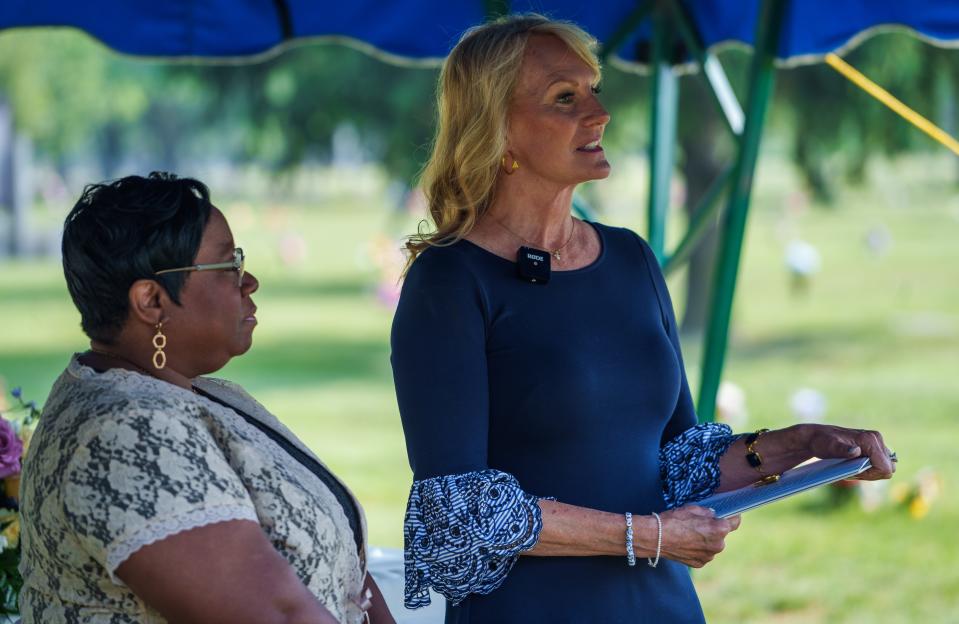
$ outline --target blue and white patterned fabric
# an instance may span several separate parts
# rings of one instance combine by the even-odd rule
[[[535,546],[543,525],[537,497],[525,493],[512,475],[498,470],[489,469],[457,475],[436,477],[414,482],[409,498],[404,531],[406,585],[405,590],[405,606],[412,609],[430,604],[429,587],[442,594],[455,606],[471,593],[487,594],[498,588],[522,552]]]
[[[413,609],[430,604],[429,587],[446,597],[453,605],[459,604],[469,593],[487,594],[499,587],[522,552],[531,549],[537,542],[542,526],[539,498],[525,493],[512,475],[498,470],[489,469],[457,475],[437,477],[416,481],[411,490],[405,521],[405,607]],[[708,423],[691,427],[662,447],[659,456],[666,506],[671,509],[707,496],[719,486],[719,460],[736,438],[726,424]]]
[[[729,447],[739,436],[733,435],[729,425],[714,423],[706,423],[691,427],[664,445],[660,450],[660,471],[667,508],[672,509],[708,496],[719,486],[720,478],[719,460]]]

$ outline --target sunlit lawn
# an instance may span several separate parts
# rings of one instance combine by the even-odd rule
[[[711,622],[959,622],[959,506],[952,494],[959,479],[959,245],[959,193],[952,183],[954,162],[928,158],[878,166],[870,188],[846,190],[836,210],[802,209],[791,174],[774,160],[761,168],[743,263],[727,377],[746,391],[751,428],[792,424],[788,399],[799,387],[813,387],[827,396],[829,421],[882,430],[901,459],[897,482],[909,482],[923,466],[933,467],[944,481],[944,492],[921,521],[891,506],[867,515],[856,503],[833,510],[818,493],[747,514],[742,529],[730,537],[726,553],[694,576]],[[375,183],[367,193],[337,193],[318,200],[252,205],[213,187],[262,284],[257,296],[260,322],[253,351],[229,365],[221,374],[241,383],[290,426],[353,487],[367,510],[372,544],[401,546],[401,522],[410,480],[390,376],[388,337],[391,314],[372,294],[379,275],[369,259],[369,242],[379,233],[397,235],[413,221],[391,215],[391,208]],[[27,396],[41,400],[71,353],[84,347],[77,314],[68,300],[56,262],[0,263],[0,374],[8,386],[22,385]],[[784,243],[795,234],[817,245],[824,264],[805,298],[791,295],[783,264]],[[642,195],[634,190],[608,209],[605,221],[641,227]],[[294,232],[303,237],[308,253],[301,263],[287,267],[277,258],[281,240]],[[886,227],[893,243],[884,256],[870,255],[863,242],[868,229]],[[697,345],[688,344],[687,361],[694,387],[698,376]],[[626,173],[608,185],[629,186]]]

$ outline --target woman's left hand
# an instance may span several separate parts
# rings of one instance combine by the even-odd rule
[[[806,440],[805,447],[812,455],[821,459],[834,458],[850,458],[867,456],[873,466],[854,478],[862,480],[877,480],[890,478],[896,469],[896,462],[891,452],[884,443],[882,435],[877,431],[870,430],[852,429],[830,425],[807,424],[798,426]]]

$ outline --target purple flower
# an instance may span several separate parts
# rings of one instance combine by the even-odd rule
[[[23,451],[23,446],[22,442],[16,434],[10,422],[4,419],[0,418],[0,479],[2,479],[19,474],[21,471],[21,458]]]

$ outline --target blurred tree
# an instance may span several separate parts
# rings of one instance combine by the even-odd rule
[[[873,155],[899,153],[909,149],[942,149],[901,118],[826,65],[815,64],[781,72],[778,81],[780,129],[790,133],[793,158],[814,198],[821,204],[831,204],[835,187],[844,177],[847,182],[863,183],[868,162]],[[921,114],[946,126],[956,126],[955,101],[959,75],[959,52],[934,47],[909,34],[899,31],[877,35],[845,55],[848,62],[881,86]]]
[[[355,126],[371,159],[381,162],[391,175],[407,184],[412,184],[429,155],[435,120],[435,92],[439,68],[389,64],[353,48],[340,45],[319,44],[293,47],[282,54],[259,64],[234,66],[209,66],[199,69],[202,79],[214,83],[215,101],[209,111],[222,119],[224,114],[249,129],[241,148],[246,157],[269,162],[281,170],[295,167],[308,157],[329,158],[334,131],[346,123]],[[609,68],[604,77],[603,102],[619,120],[628,121],[645,107],[642,96],[645,82],[642,78]],[[611,136],[623,143],[635,140],[635,126],[625,123],[612,126]],[[645,145],[634,143],[634,148],[644,149]]]
[[[767,133],[784,137],[791,146],[792,159],[818,204],[831,205],[835,188],[841,182],[864,183],[869,159],[878,154],[893,154],[912,149],[942,149],[917,130],[825,64],[817,64],[781,71],[777,78],[777,92]],[[872,38],[846,56],[851,63],[902,100],[953,133],[957,125],[956,89],[959,84],[959,52],[929,45],[909,34],[894,32]],[[679,123],[680,164],[686,185],[684,207],[688,219],[709,185],[733,157],[733,145],[700,76],[682,78]],[[686,335],[699,335],[705,328],[716,244],[716,228],[712,225],[691,257],[686,273],[686,301],[681,328]],[[720,55],[742,102],[748,57],[738,50],[727,50]]]
[[[86,145],[106,123],[127,124],[136,121],[146,108],[149,100],[139,78],[146,70],[107,52],[102,46],[92,44],[87,37],[71,31],[42,31],[23,30],[6,33],[0,39],[0,90],[7,93],[13,108],[15,125],[19,131],[29,135],[41,151],[61,167],[72,152]]]
[[[257,64],[198,66],[132,59],[113,53],[84,35],[70,30],[26,30],[1,33],[0,40],[0,86],[17,133],[30,137],[37,155],[65,172],[73,162],[94,163],[103,176],[113,176],[132,163],[139,169],[178,169],[184,161],[239,158],[266,164],[278,172],[289,171],[307,159],[330,159],[336,130],[351,126],[369,160],[381,162],[392,177],[411,185],[428,154],[433,129],[436,68],[389,65],[353,48],[327,44],[300,44]],[[789,138],[795,163],[819,199],[829,200],[838,170],[854,181],[863,180],[870,155],[933,145],[928,140],[829,68],[819,65],[781,72],[769,132]],[[956,126],[957,51],[936,49],[902,33],[878,36],[847,55],[852,63],[913,106],[948,128]],[[687,184],[686,209],[689,213],[728,157],[729,140],[698,78],[683,79],[679,132],[679,163]],[[607,144],[618,150],[646,151],[648,80],[607,67],[602,98],[615,119],[607,134]],[[691,262],[689,300],[692,304],[708,282],[709,237]],[[695,329],[701,316],[694,305],[684,326]],[[11,137],[0,149],[8,157],[16,140]],[[734,67],[731,78],[741,94],[742,82]],[[739,53],[723,52],[724,64]]]
[[[6,239],[3,243],[3,251],[11,255],[20,255],[20,234],[23,226],[25,207],[17,201],[16,184],[16,177],[18,169],[15,162],[17,136],[15,130],[12,107],[6,96],[0,91],[0,219],[5,218],[7,225]]]
[[[166,65],[119,56],[81,33],[68,30],[23,30],[4,32],[0,38],[0,102],[0,126],[6,124],[10,132],[0,131],[0,207],[9,212],[8,249],[13,254],[22,252],[26,204],[32,200],[32,189],[21,188],[33,164],[27,161],[34,151],[65,177],[74,161],[99,170],[100,177],[114,177],[125,158],[134,158],[152,168],[176,168],[176,156],[189,142],[190,130],[204,129],[197,116],[206,110],[208,88],[188,76],[170,72]]]
[[[298,45],[273,58],[253,65],[215,66],[179,69],[194,72],[198,79],[213,85],[213,98],[208,114],[245,128],[245,134],[238,147],[244,157],[266,163],[281,171],[295,167],[308,158],[328,159],[331,155],[332,138],[336,129],[348,123],[355,127],[370,160],[380,161],[392,176],[410,184],[426,159],[434,121],[434,87],[438,70],[388,65],[353,48],[337,45]]]
[[[698,75],[682,77],[678,133],[680,166],[685,186],[683,209],[688,222],[694,217],[700,201],[712,184],[734,157],[734,141],[712,99],[705,81]],[[694,252],[690,255],[685,275],[685,303],[681,323],[682,334],[698,337],[705,329],[708,317],[714,263],[718,241],[718,221],[713,221],[708,228]]]

